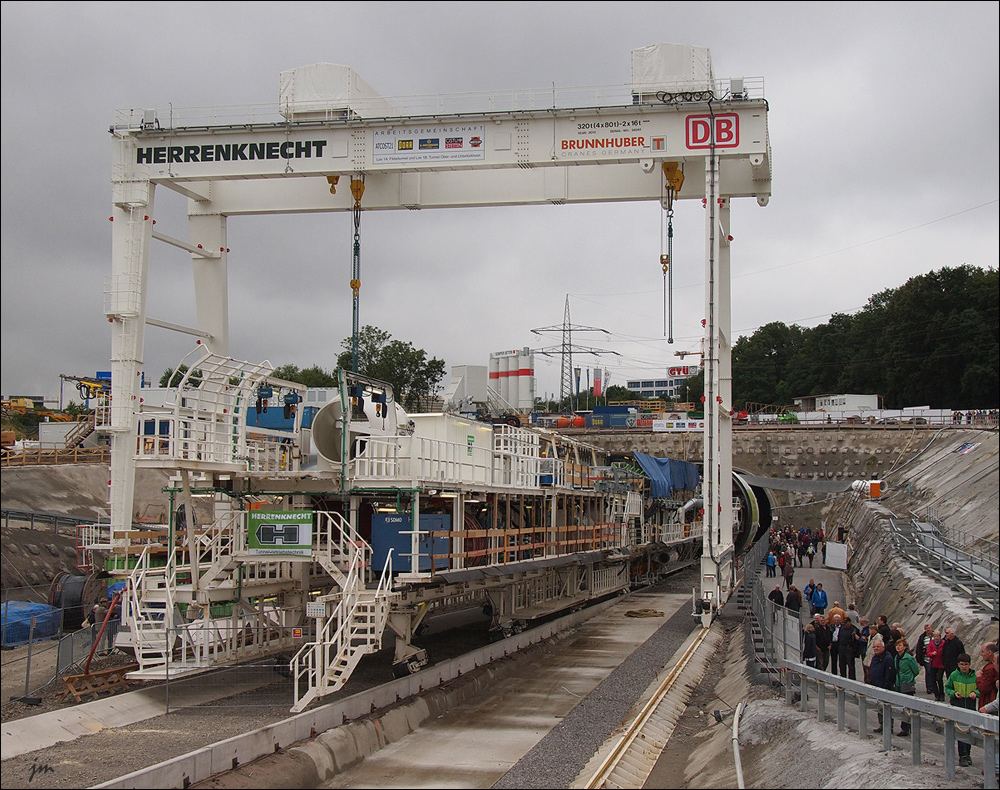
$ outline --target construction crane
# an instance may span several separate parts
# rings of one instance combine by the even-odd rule
[[[701,338],[699,344],[699,349],[696,351],[689,350],[683,351],[675,351],[674,356],[679,357],[683,361],[686,356],[691,356],[698,355],[700,362],[699,364],[702,364],[704,360],[704,349],[705,343],[704,338]]]
[[[111,380],[95,377],[79,377],[70,375],[60,374],[61,381],[70,381],[74,382],[78,392],[85,402],[97,397],[110,395],[111,391]]]

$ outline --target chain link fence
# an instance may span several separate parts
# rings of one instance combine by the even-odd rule
[[[4,648],[1,667],[3,683],[3,704],[24,699],[33,699],[50,684],[64,675],[82,673],[91,654],[97,660],[115,651],[115,641],[120,625],[118,620],[110,620],[102,633],[100,623],[88,625],[78,630],[67,633],[61,630],[55,635],[45,639],[35,639],[39,618],[31,615],[24,623],[12,624],[5,620],[4,626],[17,625],[23,627],[29,637],[25,644]]]
[[[308,639],[308,630],[300,627],[235,625],[212,622],[204,624],[197,622],[167,630],[167,644],[172,645],[172,659],[164,666],[167,712],[213,708],[271,708],[287,712],[295,702],[294,687],[289,664],[293,655]],[[226,653],[227,659],[212,664],[212,654]],[[271,654],[262,658],[264,651]],[[198,667],[199,662],[209,667]]]

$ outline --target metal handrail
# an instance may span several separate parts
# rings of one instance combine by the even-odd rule
[[[777,626],[772,626],[780,608],[764,598],[762,581],[759,577],[754,579],[751,598],[751,609],[765,635],[763,648],[768,661],[780,669],[787,703],[792,705],[796,684],[799,688],[801,710],[806,710],[809,682],[816,684],[818,695],[818,719],[823,722],[826,687],[832,687],[837,695],[838,728],[844,729],[844,707],[848,695],[857,700],[859,707],[859,738],[869,738],[866,716],[869,704],[880,707],[886,715],[897,709],[909,716],[914,733],[911,737],[914,763],[919,762],[921,745],[920,722],[925,718],[942,722],[944,726],[944,761],[946,778],[955,779],[956,728],[983,742],[985,787],[994,790],[997,786],[994,770],[994,760],[997,753],[1000,725],[995,717],[870,686],[862,682],[834,675],[802,664],[795,658],[779,657],[778,647],[784,656],[793,655],[788,639],[776,640]],[[891,744],[891,730],[887,725],[882,733],[887,752]],[[755,552],[760,555],[754,568],[758,567],[762,551],[755,546],[747,556],[748,564]],[[797,636],[802,634],[797,618],[788,617],[795,620]],[[782,621],[782,634],[788,634]]]
[[[326,113],[326,120],[359,120],[379,117],[428,116],[496,112],[522,112],[603,107],[629,106],[634,103],[636,94],[643,94],[646,102],[653,102],[656,91],[681,92],[692,90],[689,83],[657,84],[654,88],[645,85],[617,84],[594,86],[566,86],[407,96],[352,97],[346,105],[330,101],[296,102],[296,113]],[[152,111],[155,116],[155,130],[226,125],[233,126],[281,124],[295,118],[295,113],[277,103],[205,107],[178,107],[150,109],[120,108],[115,113],[113,127],[116,131],[137,131],[149,128],[145,117]],[[742,77],[743,95],[746,99],[762,99],[764,95],[764,77]],[[720,78],[710,82],[717,101],[729,99],[731,91],[731,78]]]
[[[926,545],[917,537],[918,529],[914,520],[903,526],[896,518],[889,518],[890,532],[894,545],[910,560],[919,563],[931,573],[949,585],[965,592],[971,592],[973,598],[995,615],[1000,609],[1000,575],[992,562],[977,564],[976,559],[963,550],[952,547],[942,541],[942,550],[938,551]],[[922,533],[940,541],[940,535]],[[987,571],[988,576],[981,572],[980,568]],[[986,588],[984,595],[978,588]],[[934,562],[941,566],[934,568]]]
[[[991,557],[983,557],[981,561],[979,555],[955,546],[939,534],[921,533],[942,543],[940,552],[928,546],[918,539],[919,530],[911,523],[912,528],[892,523],[900,539],[924,553],[933,555],[974,577],[980,581],[995,587],[1000,583],[1000,562]],[[976,565],[987,571],[989,575],[984,575]]]
[[[859,739],[868,740],[867,715],[869,705],[882,710],[884,721],[882,739],[886,752],[891,748],[891,733],[890,719],[893,714],[909,717],[911,729],[912,764],[920,764],[922,743],[920,733],[922,720],[944,724],[943,758],[946,778],[952,781],[955,777],[956,730],[961,731],[964,740],[983,745],[984,786],[992,790],[997,787],[994,762],[1000,740],[1000,721],[994,716],[871,686],[859,681],[841,677],[792,661],[786,661],[781,667],[786,703],[790,705],[794,703],[794,692],[798,686],[800,710],[807,710],[809,683],[815,684],[818,697],[817,718],[822,722],[825,715],[825,693],[828,688],[837,695],[837,724],[840,731],[845,729],[845,703],[849,697],[859,705]]]

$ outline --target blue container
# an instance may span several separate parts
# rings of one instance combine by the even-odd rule
[[[257,413],[255,405],[251,405],[247,410],[247,417],[246,422],[247,428],[251,430],[256,427],[275,430],[293,431],[294,427],[294,415],[285,416],[285,410],[282,404],[277,404],[276,399],[270,403],[266,412]]]
[[[610,427],[617,428],[623,428],[627,427],[627,422],[628,414],[612,414],[610,417]]]
[[[410,514],[380,513],[372,515],[372,535],[371,542],[373,553],[372,559],[373,569],[379,573],[384,566],[390,550],[392,548],[392,572],[409,572],[411,568],[411,543],[412,523]],[[431,555],[434,554],[434,570],[441,570],[449,568],[449,537],[422,534],[419,543],[418,569],[421,573],[431,571]],[[452,530],[450,514],[420,515],[420,532]]]

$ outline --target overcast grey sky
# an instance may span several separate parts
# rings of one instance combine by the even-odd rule
[[[732,216],[733,330],[739,336],[773,321],[810,326],[863,307],[871,295],[943,266],[998,266],[998,3],[184,3],[2,3],[2,393],[59,396],[59,374],[86,375],[109,368],[110,330],[103,313],[103,285],[110,272],[111,138],[107,131],[118,107],[219,107],[277,102],[279,71],[322,61],[348,65],[384,96],[623,84],[630,81],[630,50],[659,41],[709,46],[716,77],[764,77],[773,155],[773,196],[765,209],[751,199],[734,201]],[[704,226],[700,200],[680,203],[675,220],[675,345],[663,339],[660,207],[649,203],[370,213],[362,220],[362,319],[452,364],[487,364],[490,351],[554,345],[558,337],[532,335],[531,329],[561,323],[567,293],[574,323],[606,328],[611,336],[580,335],[576,342],[620,353],[576,362],[608,368],[613,385],[632,377],[662,376],[677,350],[697,349],[704,301]],[[347,214],[234,218],[228,222],[232,356],[331,369],[351,326],[351,225]],[[164,245],[153,246],[148,314],[185,325],[195,323],[190,256]],[[154,381],[193,347],[191,337],[152,327],[147,332],[145,368]],[[187,239],[183,199],[159,189],[155,214],[164,233]],[[537,358],[538,395],[559,391],[559,358]]]

